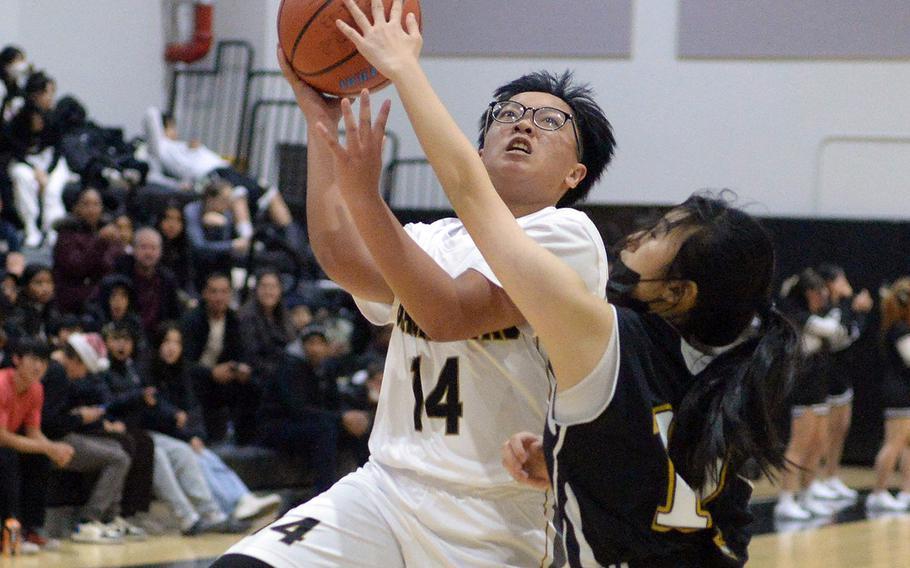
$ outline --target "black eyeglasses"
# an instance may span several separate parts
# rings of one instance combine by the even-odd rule
[[[582,160],[582,148],[573,116],[559,109],[552,107],[527,107],[516,101],[509,100],[491,102],[488,108],[489,117],[498,122],[508,124],[520,122],[528,111],[532,111],[532,121],[534,125],[543,130],[554,131],[561,129],[567,122],[571,123],[576,145],[578,162]]]

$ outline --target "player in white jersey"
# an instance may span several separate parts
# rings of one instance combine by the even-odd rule
[[[317,123],[336,134],[340,112],[294,77],[280,57],[308,123],[308,222],[313,249],[327,274],[355,296],[363,313],[375,324],[395,323],[371,446],[370,462],[325,492],[229,550],[214,567],[371,566],[535,566],[545,552],[545,496],[514,483],[500,463],[500,444],[516,429],[543,429],[548,385],[546,362],[528,325],[505,294],[458,219],[401,227],[378,195],[379,152],[370,168],[333,170],[329,145],[316,133]],[[603,244],[592,222],[578,211],[555,207],[582,199],[610,161],[614,143],[611,128],[587,88],[572,83],[570,74],[533,73],[499,88],[482,121],[481,153],[491,177],[526,233],[575,268],[592,294],[605,294],[607,265]],[[388,104],[371,128],[368,101],[362,101],[359,139],[349,140],[350,145],[381,143]]]

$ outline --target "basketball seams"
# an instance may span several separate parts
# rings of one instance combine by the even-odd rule
[[[334,0],[282,0],[277,11],[279,42],[283,51],[296,75],[318,91],[335,96],[343,96],[358,92],[363,88],[378,89],[388,84],[388,79],[382,76],[333,25],[335,17],[344,18],[338,11],[343,9],[342,2]],[[404,0],[403,21],[407,13],[414,13],[417,18],[418,26],[422,27],[422,13],[419,0]],[[384,0],[383,4],[387,13],[392,1]],[[358,5],[369,4],[370,0],[356,0]]]
[[[334,0],[325,0],[321,6],[316,10],[314,12],[301,29],[294,42],[289,59],[293,62],[295,60],[296,52],[301,40],[319,14],[325,10],[328,6],[334,2]]]

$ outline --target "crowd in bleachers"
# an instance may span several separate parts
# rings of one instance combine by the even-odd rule
[[[116,543],[144,537],[159,530],[148,513],[153,497],[171,506],[183,534],[247,530],[248,520],[279,504],[276,495],[256,496],[209,446],[254,445],[306,459],[317,489],[325,489],[337,479],[339,447],[346,447],[362,464],[380,386],[388,332],[370,327],[346,295],[326,284],[307,251],[306,238],[276,188],[243,173],[197,140],[180,140],[174,118],[149,108],[142,139],[126,140],[121,129],[99,126],[75,96],[58,97],[54,78],[32,67],[23,49],[8,45],[0,53],[0,283],[0,520],[21,526],[24,553],[56,544],[42,529],[50,499],[80,503],[70,537],[79,542]]]

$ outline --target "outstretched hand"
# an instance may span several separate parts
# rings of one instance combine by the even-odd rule
[[[417,62],[422,46],[422,38],[416,16],[413,12],[408,13],[405,20],[406,29],[401,26],[402,8],[402,0],[394,0],[387,20],[383,0],[371,0],[372,24],[367,16],[353,0],[344,0],[347,8],[351,14],[359,31],[341,20],[336,20],[336,24],[341,32],[354,43],[360,53],[382,74],[394,82],[399,72],[406,69],[409,65]]]
[[[308,122],[312,124],[321,123],[337,129],[337,125],[341,117],[340,99],[324,96],[311,87],[297,76],[280,45],[277,45],[277,59],[282,72],[292,89],[299,107],[303,112]]]
[[[372,120],[370,97],[368,90],[362,90],[360,97],[359,119],[355,119],[351,101],[347,99],[342,100],[341,107],[347,137],[343,146],[339,140],[337,132],[333,132],[323,123],[317,124],[317,132],[325,140],[333,154],[335,172],[340,190],[346,196],[355,197],[375,193],[382,170],[382,151],[385,137],[384,133],[391,105],[387,99],[381,106],[375,121]]]
[[[547,490],[550,484],[543,449],[541,436],[526,431],[512,435],[504,444],[502,450],[502,464],[517,482],[542,490]]]

